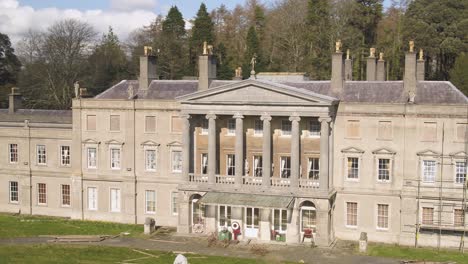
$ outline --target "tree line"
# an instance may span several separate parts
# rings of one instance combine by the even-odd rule
[[[435,0],[391,1],[391,5],[384,10],[383,0],[280,0],[268,6],[259,0],[248,0],[243,4],[230,9],[223,5],[209,11],[202,2],[195,17],[187,24],[177,6],[173,6],[166,15],[158,15],[150,25],[143,26],[131,34],[127,41],[121,41],[112,29],[100,37],[89,24],[75,20],[64,20],[56,23],[43,32],[32,31],[13,49],[7,35],[0,34],[0,107],[6,108],[6,96],[11,86],[19,86],[24,96],[26,107],[66,109],[70,107],[73,94],[73,83],[77,81],[94,96],[124,79],[136,79],[138,75],[139,56],[143,55],[143,46],[152,46],[158,57],[159,74],[161,79],[181,79],[187,76],[197,76],[197,59],[201,52],[204,40],[213,45],[218,64],[217,79],[232,79],[236,67],[242,67],[243,78],[249,77],[251,57],[256,56],[256,72],[273,71],[304,72],[313,80],[325,80],[330,78],[331,68],[330,53],[334,51],[335,41],[341,39],[344,51],[348,49],[353,60],[353,79],[365,80],[365,59],[369,54],[369,48],[375,47],[379,53],[383,51],[387,66],[387,80],[402,80],[404,69],[404,54],[409,40],[415,40],[417,50],[423,49],[426,60],[426,80],[450,80],[467,95],[468,93],[468,55],[468,0]]]

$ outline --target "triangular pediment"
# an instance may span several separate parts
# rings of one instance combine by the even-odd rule
[[[460,152],[456,152],[450,153],[450,156],[454,158],[465,158],[467,157],[467,153],[463,151],[458,151]]]
[[[149,140],[142,142],[141,145],[144,146],[159,146],[160,144],[156,142],[151,140]]]
[[[440,152],[439,154],[438,152],[427,149],[428,150],[424,150],[420,152],[417,152],[417,155],[420,156],[440,156]]]
[[[167,146],[174,147],[178,147],[182,146],[182,143],[178,141],[175,141],[168,143]]]
[[[338,101],[338,99],[319,94],[303,89],[301,89],[286,85],[262,80],[249,80],[224,85],[203,91],[197,92],[177,98],[182,104],[209,104],[252,105],[331,105]]]
[[[387,155],[392,155],[396,154],[396,152],[388,148],[381,148],[377,149],[371,152],[374,154]]]
[[[344,153],[357,153],[361,154],[364,153],[364,150],[360,149],[356,147],[347,147],[349,148],[342,149],[341,152]]]
[[[105,142],[105,144],[112,145],[122,145],[125,143],[117,140],[111,139],[113,140],[109,140]]]
[[[100,142],[94,139],[92,139],[88,138],[90,139],[86,139],[81,142],[84,144],[100,144]]]

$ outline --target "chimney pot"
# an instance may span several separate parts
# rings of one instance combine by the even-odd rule
[[[376,79],[376,65],[375,48],[370,48],[370,55],[367,59],[366,72],[366,77],[367,81],[375,81]]]
[[[409,44],[409,52],[406,53],[405,58],[404,82],[404,86],[405,94],[409,95],[410,94],[414,96],[409,96],[413,98],[417,95],[416,92],[416,86],[417,82],[416,75],[416,55],[414,51],[414,41],[410,41]]]
[[[152,47],[148,46],[144,46],[144,55],[140,57],[140,67],[139,86],[139,90],[146,91],[148,88],[152,80],[154,80],[158,79],[157,72],[157,58],[154,54],[153,56]]]
[[[22,107],[22,96],[19,90],[20,89],[16,87],[12,87],[11,89],[11,93],[9,96],[9,114],[12,114]]]
[[[339,39],[336,43],[335,47],[335,51],[332,55],[332,67],[331,82],[331,86],[332,94],[337,95],[341,94],[343,90],[344,84],[344,71],[343,54],[341,51],[342,42]]]
[[[213,47],[212,45],[208,45],[204,42],[202,55],[199,56],[199,66],[198,91],[209,89],[211,82],[216,79],[216,60],[212,53]]]

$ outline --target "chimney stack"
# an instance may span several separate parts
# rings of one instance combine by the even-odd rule
[[[344,71],[343,54],[341,51],[342,42],[339,39],[336,43],[335,47],[335,51],[332,55],[332,67],[331,82],[331,86],[332,94],[336,95],[341,93],[343,89],[344,85]]]
[[[416,69],[417,67],[416,79],[419,81],[423,81],[425,78],[425,65],[424,54],[422,49],[420,49],[419,52],[419,56],[417,62],[417,64]]]
[[[351,50],[347,49],[345,63],[345,80],[347,81],[351,81],[353,80],[352,76],[353,66],[353,62],[351,58],[350,57],[350,51]]]
[[[379,53],[379,58],[377,62],[377,67],[376,80],[379,81],[386,81],[386,66],[384,58],[384,53],[382,52]]]
[[[416,95],[416,55],[414,51],[414,41],[410,41],[409,44],[409,51],[406,53],[405,58],[404,84],[405,96],[408,96],[408,98],[414,98]]]
[[[213,45],[207,45],[207,43],[205,40],[203,47],[203,53],[199,57],[199,72],[198,91],[206,90],[210,88],[209,87],[212,81],[216,79],[216,61],[213,55]]]
[[[11,88],[11,94],[9,94],[9,114],[12,114],[22,107],[22,96],[19,91],[19,88],[18,88],[15,87]]]
[[[156,66],[157,62],[157,58],[154,54],[153,56],[152,47],[148,46],[144,46],[144,55],[140,57],[140,67],[139,86],[139,90],[146,91],[148,88],[152,80],[154,80],[158,79]]]
[[[370,54],[368,58],[367,59],[366,75],[367,81],[375,81],[376,79],[376,61],[375,52],[375,48],[370,48]]]

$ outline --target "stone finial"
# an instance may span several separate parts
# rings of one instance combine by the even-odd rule
[[[411,40],[409,42],[409,52],[412,52],[410,53],[414,52],[414,42],[415,41]]]
[[[144,46],[144,54],[145,56],[149,56],[152,55],[152,47],[150,46]]]
[[[375,55],[376,49],[374,48],[370,48],[370,53],[371,54],[368,56],[372,58],[376,56]]]
[[[206,41],[204,41],[203,44],[203,55],[208,55],[208,46]]]
[[[420,49],[419,52],[419,60],[424,60],[424,54],[423,49]]]
[[[127,89],[128,99],[133,99],[135,95],[134,93],[134,89],[133,85],[129,85]]]
[[[379,61],[383,61],[384,59],[384,54],[385,53],[381,52],[379,54]]]
[[[75,98],[80,98],[79,90],[80,86],[78,81],[77,80],[74,84],[74,88]]]
[[[237,67],[235,70],[235,77],[242,77],[242,68],[241,67]]]
[[[255,64],[257,63],[256,58],[257,55],[255,54],[253,54],[253,56],[250,62],[251,68],[251,75],[254,76],[255,74]]]
[[[350,58],[350,49],[347,49],[346,54],[346,59],[349,60]]]
[[[338,40],[335,45],[335,52],[341,52],[342,43],[341,40]]]
[[[416,96],[415,92],[411,91],[408,93],[409,98],[408,99],[409,104],[410,103],[414,103],[415,101],[415,96]]]
[[[209,45],[207,46],[208,52],[209,55],[213,55],[213,45]]]

